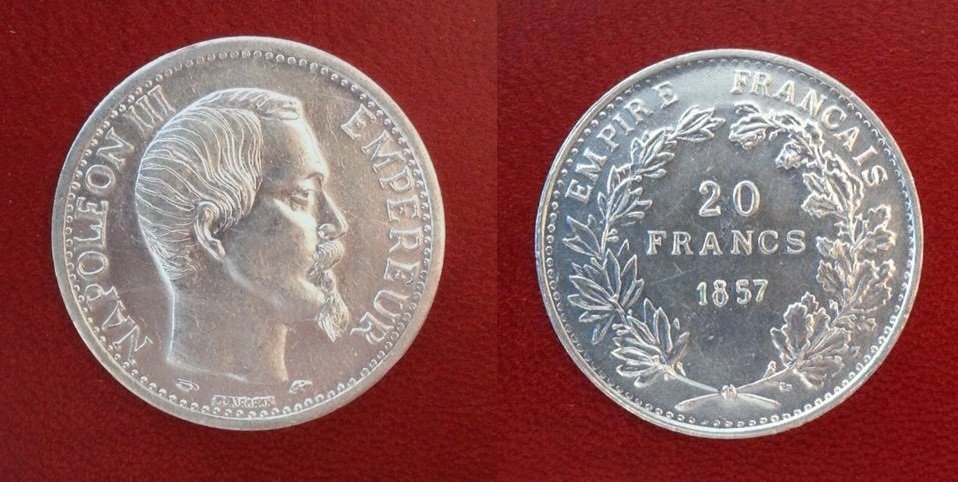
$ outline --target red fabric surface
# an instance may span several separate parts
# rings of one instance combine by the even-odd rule
[[[261,2],[255,3],[174,1],[142,2],[2,2],[0,6],[0,275],[3,297],[0,319],[0,477],[5,480],[149,480],[334,478],[339,479],[490,479],[494,474],[496,363],[494,293],[495,283],[495,5],[490,2]],[[87,116],[107,93],[134,70],[165,53],[201,40],[232,35],[266,35],[303,42],[337,55],[366,73],[393,97],[415,125],[433,159],[445,202],[447,237],[445,268],[432,311],[414,343],[401,361],[371,390],[334,414],[289,429],[250,433],[216,430],[184,422],[150,407],[115,381],[90,354],[67,315],[55,279],[50,252],[50,224],[54,189],[68,149]]]
[[[956,464],[956,351],[954,339],[958,324],[950,309],[958,302],[954,194],[958,179],[956,167],[958,75],[958,13],[953,4],[924,5],[917,2],[761,2],[742,0],[726,6],[702,2],[606,2],[571,5],[566,2],[506,2],[499,7],[499,184],[499,376],[503,410],[499,417],[498,462],[501,479],[652,480],[906,480],[954,480]],[[592,385],[564,352],[551,327],[538,293],[533,256],[533,227],[540,191],[555,153],[577,119],[607,90],[630,74],[667,57],[694,50],[732,47],[768,50],[798,59],[825,71],[852,89],[872,107],[896,138],[914,174],[923,211],[925,250],[921,287],[908,324],[893,351],[875,375],[847,401],[807,426],[775,436],[741,441],[713,441],[682,436],[657,428],[626,412]]]

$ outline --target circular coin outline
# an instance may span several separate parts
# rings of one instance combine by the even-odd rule
[[[54,266],[61,294],[70,317],[87,347],[103,367],[128,390],[154,407],[183,420],[210,427],[243,431],[278,429],[300,424],[326,415],[344,406],[361,395],[378,382],[401,358],[417,336],[432,306],[442,272],[445,242],[445,220],[441,192],[431,158],[416,129],[397,104],[381,87],[365,74],[337,56],[306,44],[278,38],[253,36],[237,36],[210,39],[182,47],[154,59],[130,74],[103,99],[87,118],[69,149],[56,188],[52,216],[52,250]],[[181,62],[196,58],[201,55],[219,54],[226,51],[267,50],[281,51],[298,59],[307,59],[350,76],[351,82],[361,86],[392,121],[400,127],[423,173],[424,191],[429,193],[432,236],[429,270],[416,311],[417,315],[409,322],[392,348],[368,375],[339,391],[330,399],[291,413],[252,418],[237,416],[229,417],[199,412],[176,404],[142,386],[126,372],[104,351],[99,348],[96,335],[85,326],[82,314],[74,299],[65,262],[64,218],[67,201],[65,194],[90,138],[109,113],[140,84]]]
[[[882,364],[903,330],[912,309],[919,285],[923,256],[923,225],[919,200],[913,177],[901,150],[890,132],[870,107],[845,85],[823,72],[805,63],[774,53],[748,49],[711,49],[686,53],[659,61],[627,77],[608,90],[581,115],[566,137],[553,160],[541,193],[535,222],[534,249],[537,276],[541,297],[554,330],[564,349],[575,364],[599,390],[629,412],[654,425],[682,434],[707,438],[724,439],[751,438],[779,433],[799,426],[813,420],[837,406],[853,394]],[[726,59],[742,58],[752,62],[767,62],[800,72],[832,88],[866,117],[884,143],[901,172],[904,183],[900,188],[906,199],[910,201],[914,232],[908,235],[913,246],[913,262],[909,270],[911,279],[898,312],[890,315],[898,320],[895,328],[871,359],[840,392],[798,415],[753,427],[721,428],[676,421],[639,406],[613,387],[608,385],[598,376],[579,352],[563,327],[563,323],[551,298],[544,253],[547,222],[546,217],[563,163],[589,123],[624,91],[642,81],[672,69],[697,62]]]

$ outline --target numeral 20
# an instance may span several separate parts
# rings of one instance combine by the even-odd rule
[[[752,181],[744,180],[736,184],[733,190],[733,196],[734,206],[737,213],[742,216],[747,217],[756,213],[760,204],[760,194],[756,185]],[[699,189],[700,194],[707,196],[699,210],[699,215],[703,217],[712,217],[721,215],[721,206],[717,205],[721,194],[721,186],[716,182],[709,180],[705,180],[700,184]],[[743,194],[744,189],[749,191],[748,202],[747,207]]]

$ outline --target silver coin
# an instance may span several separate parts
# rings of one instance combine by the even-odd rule
[[[741,50],[712,50],[678,56],[644,69],[615,86],[584,114],[559,150],[542,193],[535,234],[537,269],[543,298],[557,335],[576,364],[601,391],[631,412],[656,425],[690,435],[720,438],[749,437],[776,433],[812,420],[844,400],[877,369],[903,329],[918,285],[922,251],[921,217],[913,181],[898,146],[873,112],[852,92],[817,69],[774,54]]]
[[[63,298],[79,333],[98,360],[129,390],[159,409],[192,422],[220,428],[247,430],[278,428],[310,420],[336,410],[368,389],[396,363],[416,336],[431,306],[442,266],[444,223],[439,189],[428,154],[413,126],[385,92],[357,69],[329,54],[302,44],[268,38],[240,37],[207,41],[172,52],[138,70],[113,90],[86,121],[67,157],[57,189],[53,218],[53,256]]]

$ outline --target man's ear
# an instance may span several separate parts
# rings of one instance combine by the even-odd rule
[[[208,254],[218,261],[223,261],[225,257],[225,251],[221,241],[214,236],[213,231],[213,224],[216,218],[217,210],[214,204],[207,201],[202,201],[196,205],[195,211],[194,228],[198,242],[205,250]]]

